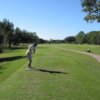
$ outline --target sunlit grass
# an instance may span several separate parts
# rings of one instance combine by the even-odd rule
[[[33,55],[33,60],[32,64],[33,68],[36,68],[32,71],[26,71],[27,61],[25,58],[20,59],[10,62],[4,62],[0,64],[2,66],[1,64],[5,64],[0,71],[1,72],[0,77],[5,79],[0,81],[0,99],[3,100],[29,100],[99,100],[100,98],[100,92],[99,94],[100,88],[100,63],[99,63],[95,60],[89,56],[82,54],[80,54],[65,50],[56,48],[53,46],[61,46],[66,49],[68,45],[39,45],[37,49],[36,54]],[[20,55],[24,55],[25,54],[25,50],[19,49]],[[55,71],[66,72],[64,73],[49,73],[49,71]],[[17,52],[12,52],[15,56]],[[75,47],[68,47],[71,48],[77,48]],[[3,74],[6,73],[6,76]],[[80,47],[81,49],[81,46],[77,46]],[[41,69],[43,70],[38,70]],[[45,70],[47,71],[42,71]]]
[[[83,45],[79,44],[60,44],[62,45],[58,45],[67,49],[73,49],[83,51],[87,51],[88,48],[91,48],[91,52],[97,54],[99,54],[100,56],[100,45],[96,45],[82,44]]]

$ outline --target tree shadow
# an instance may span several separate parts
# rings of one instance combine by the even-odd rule
[[[52,70],[44,69],[33,68],[33,70],[37,71],[44,72],[52,74],[68,74],[68,73],[60,71],[56,71]]]
[[[10,57],[0,58],[0,63],[3,62],[7,61],[11,61],[24,58],[27,56],[12,56],[14,57]]]

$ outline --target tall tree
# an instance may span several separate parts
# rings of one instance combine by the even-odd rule
[[[1,28],[2,24],[0,20],[0,52],[1,54],[3,50],[1,45],[3,42],[3,37],[4,39]]]
[[[2,23],[0,21],[0,46],[3,42],[4,36],[3,36],[1,27]]]
[[[1,21],[1,25],[0,28],[2,32],[4,35],[4,41],[6,45],[8,42],[10,48],[11,46],[11,44],[13,39],[13,35],[14,27],[13,23],[9,22],[10,21],[6,19],[3,19],[2,23]]]
[[[90,21],[91,22],[95,21],[100,22],[100,0],[81,0],[81,4],[83,8],[82,10],[88,14],[83,18],[87,21]]]
[[[0,46],[3,42],[3,38],[4,38],[2,33],[0,31]]]
[[[2,45],[3,41],[4,38],[2,33],[1,32],[0,30],[0,53],[4,52],[3,51]]]
[[[100,31],[92,31],[88,33],[87,32],[88,42],[88,43],[93,44],[98,44],[99,46],[100,42]]]
[[[76,36],[76,42],[81,44],[86,43],[86,34],[82,31],[80,31]]]
[[[22,33],[21,29],[19,27],[16,27],[15,31],[14,29],[14,38],[13,42],[15,45],[19,45],[17,44],[21,43],[21,39]]]
[[[65,40],[67,43],[75,43],[76,42],[76,38],[73,36],[68,36],[70,37],[66,37]]]

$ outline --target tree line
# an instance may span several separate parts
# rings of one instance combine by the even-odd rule
[[[82,44],[87,44],[85,43],[89,44],[93,44],[100,45],[100,31],[91,31],[87,33],[85,33],[82,31],[79,32],[79,34],[78,32],[76,36],[70,36],[63,38],[65,39],[60,40],[56,39],[58,40],[50,39],[52,40],[48,40],[38,39],[41,40],[40,43],[50,43],[48,44],[57,43],[55,44],[64,43],[69,43]]]
[[[8,45],[8,46],[10,49],[12,45],[19,45],[21,43],[29,43],[37,40],[38,39],[38,35],[37,37],[36,32],[30,32],[26,30],[22,30],[18,27],[17,26],[14,30],[14,24],[8,20],[7,19],[3,19],[3,21],[0,21],[0,47],[2,50],[1,45]]]
[[[91,31],[87,33],[85,33],[82,31],[81,31],[75,36],[70,36],[65,38],[66,42],[71,43],[84,44],[85,43],[89,44],[93,44],[100,45],[100,31]]]

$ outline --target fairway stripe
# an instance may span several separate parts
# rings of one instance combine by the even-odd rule
[[[100,55],[95,54],[93,53],[89,53],[76,50],[68,49],[63,48],[55,46],[54,47],[59,49],[66,50],[78,53],[85,54],[90,56],[94,58],[99,62],[100,62]]]

